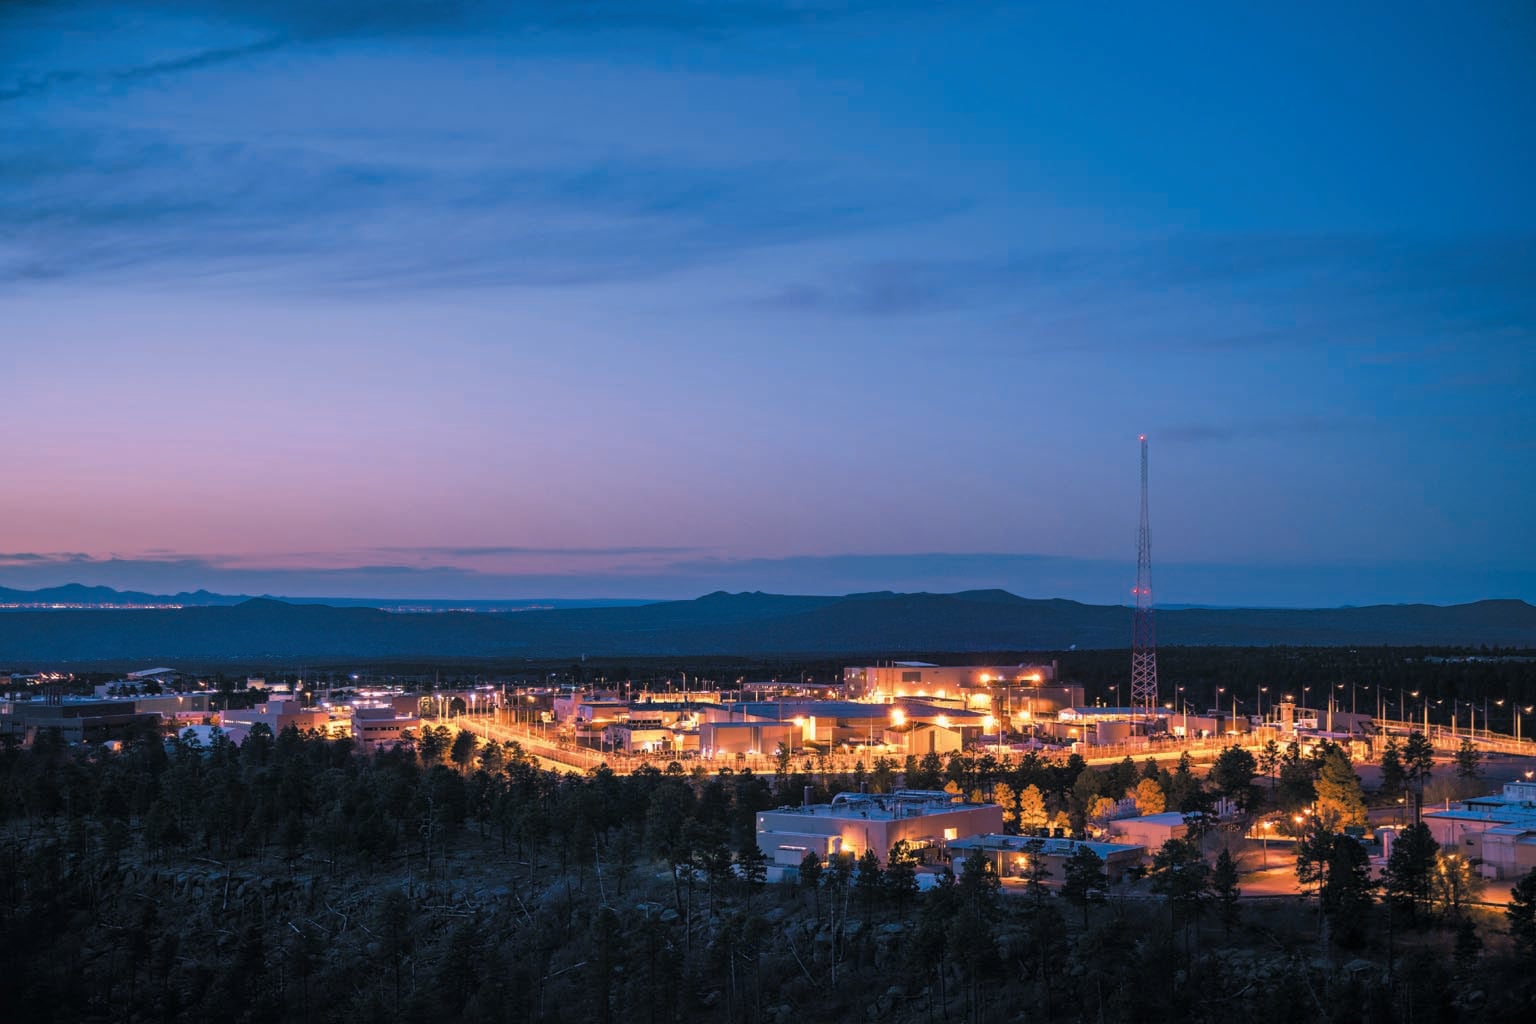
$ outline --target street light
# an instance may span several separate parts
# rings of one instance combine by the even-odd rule
[[[1268,866],[1267,853],[1267,843],[1270,832],[1273,826],[1273,821],[1265,820],[1261,825],[1261,839],[1263,854],[1263,867],[1266,871]]]

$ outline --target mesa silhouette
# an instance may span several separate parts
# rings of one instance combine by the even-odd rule
[[[559,608],[508,613],[444,612],[423,615],[252,598],[233,605],[171,609],[13,611],[0,616],[0,662],[9,665],[74,662],[235,661],[413,658],[554,658],[592,656],[838,654],[871,653],[893,658],[907,652],[1124,648],[1130,641],[1130,608],[1021,598],[1003,590],[942,594],[865,593],[838,597],[716,592],[694,600],[616,607]],[[1536,607],[1519,600],[1491,600],[1453,606],[1391,605],[1311,610],[1184,608],[1158,612],[1159,643],[1166,645],[1433,646],[1536,647]]]

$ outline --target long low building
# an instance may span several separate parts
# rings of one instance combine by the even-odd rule
[[[1469,799],[1440,810],[1424,810],[1421,818],[1441,846],[1455,848],[1472,861],[1480,863],[1484,877],[1500,879],[1518,878],[1536,867],[1536,781],[1515,781],[1504,784],[1501,793]]]
[[[159,713],[137,710],[133,700],[114,700],[11,701],[0,705],[0,732],[22,737],[25,742],[31,742],[39,732],[55,731],[67,742],[85,742],[98,743],[123,738],[140,729],[158,729],[162,720]]]
[[[952,700],[965,709],[990,713],[1014,729],[1022,729],[1041,716],[1049,716],[1064,708],[1084,704],[1084,691],[1082,685],[1058,683],[1058,664],[942,666],[918,662],[892,662],[885,665],[845,667],[843,676],[845,694],[850,697],[884,699],[910,698]]]
[[[1000,834],[986,834],[956,840],[948,844],[948,852],[958,871],[958,864],[976,850],[981,851],[991,860],[999,878],[1024,877],[1029,870],[1031,856],[1038,858],[1046,873],[1046,881],[1060,882],[1065,879],[1065,864],[1083,848],[1091,849],[1103,862],[1107,882],[1112,884],[1123,879],[1127,873],[1141,864],[1146,854],[1145,846],[1121,843],[1086,841],[1062,838],[1045,838]]]
[[[840,854],[860,855],[872,850],[883,866],[896,842],[905,841],[920,858],[933,862],[942,857],[946,844],[963,837],[1002,831],[1002,807],[996,804],[974,804],[963,802],[943,791],[900,791],[887,795],[840,793],[830,803],[781,808],[758,813],[756,828],[758,846],[768,860],[770,881],[795,876],[806,853],[813,853],[821,859]]]
[[[791,722],[785,723],[757,721],[737,722],[707,722],[699,728],[699,748],[701,757],[712,758],[738,754],[774,754],[782,742],[790,750],[797,749],[803,742],[803,728]]]
[[[974,739],[996,723],[986,714],[932,701],[902,700],[887,702],[840,701],[782,701],[727,704],[708,711],[705,720],[716,723],[751,722],[793,725],[796,731],[792,748],[879,747],[897,755],[953,752],[960,749],[966,739]]]

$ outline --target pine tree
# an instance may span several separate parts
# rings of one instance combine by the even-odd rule
[[[1510,900],[1505,911],[1509,932],[1516,943],[1528,956],[1536,957],[1536,869],[1532,869],[1512,888]]]
[[[1002,807],[1002,816],[1005,829],[1011,832],[1016,831],[1019,823],[1018,797],[1011,785],[1004,781],[999,781],[993,786],[992,801]]]
[[[1328,853],[1326,877],[1320,891],[1321,907],[1331,922],[1333,941],[1345,948],[1356,948],[1363,943],[1367,934],[1367,924],[1376,884],[1371,877],[1369,859],[1364,847],[1350,836],[1333,836]]]
[[[1031,784],[1025,788],[1019,796],[1018,824],[1022,834],[1033,835],[1046,826],[1048,819],[1048,814],[1043,796],[1038,786]]]
[[[1406,779],[1406,772],[1402,757],[1402,752],[1395,737],[1389,737],[1383,749],[1380,761],[1381,777],[1380,793],[1393,798],[1403,792]]]
[[[1456,775],[1463,779],[1476,779],[1482,775],[1482,753],[1472,742],[1469,738],[1462,738],[1455,756],[1456,764]]]
[[[868,849],[859,857],[857,864],[854,885],[862,900],[866,918],[872,917],[876,900],[882,890],[883,882],[883,874],[878,857],[873,849]]]
[[[1031,896],[1036,907],[1040,906],[1046,894],[1045,880],[1051,876],[1051,872],[1044,862],[1043,852],[1045,843],[1041,840],[1036,840],[1027,844],[1025,858],[1024,880],[1026,892]]]
[[[450,757],[461,773],[467,772],[473,760],[478,741],[478,737],[472,732],[460,729],[452,741]]]
[[[1433,771],[1433,745],[1421,732],[1413,731],[1409,736],[1403,748],[1402,757],[1407,782],[1416,784],[1422,794],[1423,784]]]
[[[1088,912],[1090,904],[1104,900],[1103,890],[1106,884],[1103,859],[1086,843],[1080,843],[1072,856],[1064,864],[1064,881],[1061,894],[1070,904],[1082,908],[1084,927],[1088,927]]]
[[[1228,849],[1223,848],[1212,871],[1210,880],[1211,890],[1217,902],[1225,934],[1230,936],[1232,926],[1238,921],[1240,914],[1240,900],[1241,890],[1238,885],[1238,872],[1236,864]]]
[[[1257,768],[1269,778],[1269,789],[1272,800],[1275,791],[1276,777],[1282,758],[1280,749],[1275,740],[1271,739],[1266,742],[1256,759]]]
[[[1430,889],[1431,901],[1449,918],[1459,921],[1466,905],[1476,901],[1481,893],[1483,881],[1475,872],[1469,859],[1448,846],[1438,857],[1430,878]]]
[[[762,888],[766,881],[767,858],[754,839],[750,839],[742,845],[735,858],[746,889],[748,910],[750,910],[753,893]]]
[[[1383,889],[1387,896],[1414,916],[1429,900],[1432,875],[1438,858],[1438,847],[1429,828],[1421,823],[1414,823],[1399,833],[1390,853],[1383,875]]]
[[[1166,808],[1166,802],[1162,789],[1156,780],[1150,779],[1141,779],[1130,794],[1134,798],[1139,815],[1153,815],[1163,813]]]
[[[1350,826],[1366,825],[1367,815],[1360,783],[1347,756],[1341,748],[1330,745],[1322,757],[1314,787],[1316,795],[1315,805],[1317,818],[1320,826],[1330,832],[1336,832]]]
[[[906,840],[898,840],[892,847],[889,853],[884,878],[884,884],[898,910],[904,912],[906,905],[917,893],[916,869],[917,861]]]
[[[1210,893],[1210,868],[1203,858],[1198,841],[1191,839],[1169,839],[1154,856],[1150,886],[1153,892],[1165,897],[1169,901],[1171,926],[1176,926],[1182,920],[1186,934],[1193,921],[1203,912],[1205,899]]]
[[[1219,794],[1234,801],[1239,807],[1246,808],[1250,802],[1252,781],[1257,770],[1257,762],[1253,754],[1241,747],[1234,745],[1223,750],[1212,766],[1209,777]]]
[[[816,915],[819,921],[820,887],[823,875],[823,867],[821,859],[814,851],[808,851],[801,860],[798,872],[799,881],[802,886],[812,892],[813,905]]]

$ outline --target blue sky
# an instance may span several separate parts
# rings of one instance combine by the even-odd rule
[[[0,10],[0,354],[10,444],[0,448],[0,586],[95,581],[136,588],[423,597],[688,596],[715,588],[813,592],[1001,586],[1022,594],[1124,602],[1134,577],[1137,433],[1151,437],[1157,598],[1174,603],[1321,604],[1536,596],[1536,362],[1535,11],[1528,5],[1128,5],[1110,12],[1053,4],[832,2],[161,2],[12,4]]]

